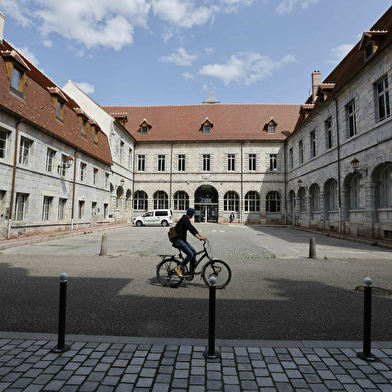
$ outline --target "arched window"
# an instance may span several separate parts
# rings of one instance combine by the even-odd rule
[[[326,198],[328,210],[334,210],[338,209],[338,185],[336,180],[332,179],[333,180],[329,180],[326,186]]]
[[[154,195],[154,209],[167,209],[168,207],[168,195],[163,191],[157,191]]]
[[[134,195],[134,209],[137,210],[147,210],[148,208],[148,198],[147,194],[143,191],[136,191]]]
[[[362,207],[363,183],[363,179],[361,175],[357,173],[352,179],[350,183],[350,208],[353,209],[357,209]]]
[[[310,197],[311,206],[311,210],[314,211],[319,211],[320,209],[320,190],[319,185],[315,184],[313,184],[310,189],[310,193],[311,199]]]
[[[187,210],[189,207],[189,197],[187,193],[183,191],[179,191],[175,193],[174,198],[174,210]]]
[[[239,211],[239,199],[238,194],[232,191],[228,191],[224,196],[224,211]]]
[[[266,203],[266,212],[280,212],[281,210],[281,204],[280,195],[279,193],[275,191],[272,191],[267,194]]]
[[[392,166],[388,167],[382,171],[380,178],[380,206],[381,208],[385,208],[392,207]]]
[[[257,192],[253,191],[249,191],[245,196],[245,211],[250,212],[259,212],[260,210],[260,198]]]

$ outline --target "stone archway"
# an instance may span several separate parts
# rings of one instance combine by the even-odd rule
[[[219,212],[219,202],[218,193],[214,186],[208,185],[202,185],[196,189],[194,197],[195,203],[194,201],[196,211],[195,216],[195,222],[218,222]]]

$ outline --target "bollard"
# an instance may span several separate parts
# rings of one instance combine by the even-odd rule
[[[371,289],[372,281],[370,278],[365,278],[364,281],[365,286],[364,289],[364,312],[363,347],[363,352],[358,352],[357,355],[360,359],[367,361],[375,361],[378,359],[375,355],[371,354],[371,313],[372,291],[372,287]]]
[[[106,256],[107,254],[107,237],[105,233],[102,237],[101,245],[101,249],[100,254],[102,256]]]
[[[59,313],[58,337],[58,344],[50,351],[57,353],[61,353],[67,351],[71,346],[65,344],[65,334],[66,312],[66,302],[67,282],[68,276],[65,272],[60,275],[60,290]]]
[[[210,282],[209,293],[209,331],[208,346],[208,350],[204,350],[203,356],[208,359],[216,359],[220,357],[220,352],[217,350],[215,350],[215,321],[216,299],[216,277],[210,277],[209,282]]]
[[[315,237],[311,237],[310,240],[309,254],[309,258],[316,258],[316,252]]]

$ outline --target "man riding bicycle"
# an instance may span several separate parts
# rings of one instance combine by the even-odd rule
[[[182,261],[180,265],[175,268],[176,272],[180,278],[183,278],[183,274],[184,268],[190,260],[191,271],[195,274],[199,273],[199,271],[195,271],[194,267],[196,251],[187,241],[187,231],[188,231],[200,240],[207,240],[207,238],[199,234],[195,227],[192,225],[190,221],[193,217],[195,213],[195,209],[189,208],[186,213],[187,214],[182,216],[175,226],[177,237],[173,242],[173,246],[181,250],[186,254],[186,258]]]

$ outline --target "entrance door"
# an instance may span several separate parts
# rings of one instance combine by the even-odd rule
[[[203,185],[196,190],[195,195],[195,211],[196,209],[195,218],[195,222],[218,222],[218,210],[219,212],[218,203],[218,194],[215,188],[209,185]]]

